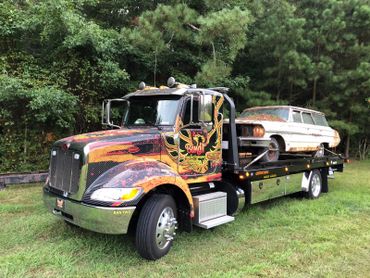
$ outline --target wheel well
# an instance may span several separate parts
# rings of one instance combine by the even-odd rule
[[[279,145],[279,148],[281,151],[285,151],[286,149],[286,147],[285,142],[282,136],[278,135],[273,135],[269,137],[274,138],[277,140],[277,141]]]
[[[325,142],[321,144],[325,147],[324,148],[328,149],[329,147],[329,143]]]
[[[129,226],[130,233],[135,231],[138,218],[143,207],[146,202],[152,195],[157,194],[167,194],[172,196],[175,202],[177,207],[179,227],[186,231],[191,231],[192,223],[190,216],[190,205],[187,198],[185,194],[181,189],[174,185],[170,184],[165,184],[157,187],[152,190],[143,196],[137,205]]]

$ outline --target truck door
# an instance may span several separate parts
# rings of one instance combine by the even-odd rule
[[[200,102],[201,95],[193,95],[193,97],[189,97],[185,100],[182,111],[182,118],[183,126],[179,131],[179,156],[178,171],[181,176],[186,179],[207,178],[207,175],[221,174],[222,157],[221,152],[222,120],[221,107],[223,100],[223,96],[205,96],[208,100],[208,112],[203,109],[203,113],[208,113],[204,118],[209,118],[209,120],[200,122],[199,117],[199,111],[200,105],[206,105]]]

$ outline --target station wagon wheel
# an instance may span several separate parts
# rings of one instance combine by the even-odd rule
[[[318,150],[314,153],[314,157],[323,157],[325,153],[324,144],[321,143]]]
[[[261,161],[267,162],[271,162],[276,161],[279,159],[280,150],[278,141],[274,138],[272,137],[268,147],[269,151],[261,158]],[[261,150],[263,151],[263,152],[267,150],[265,149]]]
[[[140,214],[139,217],[136,230],[136,247],[140,255],[145,258],[151,260],[155,260],[160,258],[168,253],[171,247],[176,234],[177,224],[176,216],[177,216],[176,204],[172,196],[164,194],[155,194],[146,201]]]
[[[311,176],[309,183],[308,193],[307,191],[306,196],[307,197],[311,199],[314,199],[319,197],[321,193],[322,189],[322,179],[321,174],[319,170],[313,170]]]

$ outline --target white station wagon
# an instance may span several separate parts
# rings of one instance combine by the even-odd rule
[[[262,158],[265,161],[273,161],[278,160],[280,152],[302,153],[312,152],[317,156],[323,155],[323,148],[335,148],[340,142],[340,137],[337,131],[329,127],[328,123],[323,113],[309,109],[291,106],[264,106],[262,107],[256,107],[245,109],[237,119],[236,123],[243,126],[260,126],[264,128],[264,133],[261,137],[265,139],[271,139],[269,146],[270,151]]]

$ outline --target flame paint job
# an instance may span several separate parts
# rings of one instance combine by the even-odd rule
[[[213,97],[213,123],[209,129],[192,127],[188,128],[182,123],[181,116],[184,112],[185,107],[178,117],[174,127],[165,127],[161,129],[154,127],[147,127],[132,129],[126,128],[88,133],[69,137],[55,143],[54,147],[67,147],[84,154],[83,168],[88,170],[82,172],[87,176],[80,178],[80,190],[76,195],[70,197],[80,200],[89,196],[88,192],[104,186],[119,186],[126,187],[133,186],[142,188],[144,194],[160,185],[169,184],[180,188],[186,196],[192,209],[192,200],[188,184],[193,183],[221,180],[221,169],[222,163],[221,142],[223,117],[220,112],[224,99],[220,93]]]
[[[143,193],[147,193],[157,186],[165,184],[171,184],[181,189],[184,193],[189,201],[192,209],[193,205],[192,199],[188,185],[173,169],[161,162],[150,158],[137,158],[134,160],[129,160],[119,164],[111,168],[97,178],[87,190],[85,194],[85,199],[88,199],[95,190],[99,188],[116,188],[135,187],[142,188]],[[115,206],[123,204],[123,201],[115,203]]]

